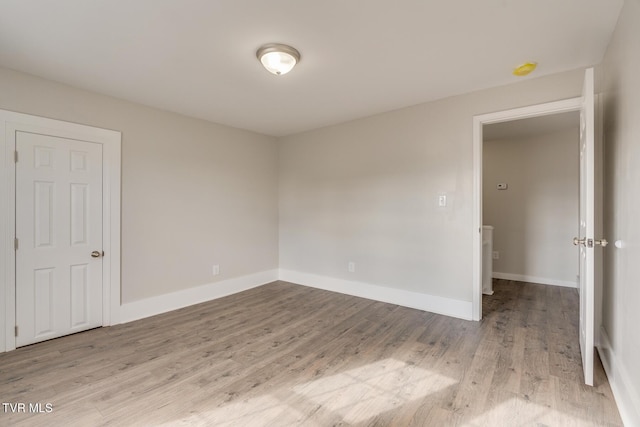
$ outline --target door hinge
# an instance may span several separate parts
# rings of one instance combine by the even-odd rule
[[[16,324],[15,329],[15,337],[18,337],[18,327]]]
[[[14,241],[14,249],[17,251],[19,247],[19,242],[18,238],[15,238]]]
[[[14,151],[14,162],[17,163],[18,161],[18,151],[16,151],[18,150]]]

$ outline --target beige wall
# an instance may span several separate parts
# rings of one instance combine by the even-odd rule
[[[581,90],[583,75],[581,70],[536,79],[432,102],[355,121],[283,138],[280,145],[280,267],[284,269],[384,286],[472,302],[473,176],[472,155],[472,115],[578,96]],[[442,191],[448,194],[448,207],[438,208],[437,198]],[[350,274],[346,268],[349,261],[356,262],[356,271]]]
[[[604,73],[604,115],[605,179],[604,198],[605,214],[604,235],[611,242],[618,240],[624,245],[621,249],[611,246],[605,249],[605,272],[603,288],[603,326],[611,348],[605,349],[605,356],[612,365],[612,383],[622,399],[628,415],[627,425],[640,425],[640,366],[638,362],[640,351],[640,334],[637,329],[640,324],[640,205],[640,86],[638,74],[640,67],[640,3],[636,0],[626,0],[619,21],[601,68]]]
[[[7,70],[0,70],[0,108],[123,131],[122,276],[123,303],[134,301],[220,280],[277,268],[359,281],[471,302],[472,216],[472,115],[571,97],[580,94],[582,71],[564,73],[437,101],[280,139],[278,160],[276,139],[122,101]],[[446,191],[449,205],[445,208],[437,207],[437,195]],[[211,274],[211,264],[220,264],[222,274],[214,278]],[[356,273],[347,273],[347,262],[356,262]]]
[[[494,272],[526,276],[548,280],[544,283],[576,286],[576,279],[578,272],[578,250],[569,242],[578,235],[579,211],[579,131],[577,122],[575,129],[542,134],[534,136],[487,141],[483,145],[483,219],[485,224],[494,226],[493,241],[493,250],[500,252],[500,258],[492,262]],[[508,190],[496,190],[497,183],[508,183]]]
[[[277,148],[276,139],[126,102],[0,68],[0,108],[4,109],[122,131],[122,299],[124,303],[221,280],[278,268],[277,227]],[[220,276],[212,276],[212,264],[220,265]]]
[[[122,299],[127,303],[220,280],[277,268],[279,252],[282,257],[281,267],[297,271],[364,281],[467,301],[471,300],[471,237],[472,212],[471,117],[476,114],[574,96],[579,93],[582,71],[570,72],[438,101],[281,139],[279,160],[276,139],[122,101],[4,69],[0,71],[0,108],[117,130],[123,132],[122,187]],[[449,196],[448,208],[437,208],[436,195],[444,190]],[[348,261],[356,261],[356,273],[346,274]],[[211,265],[220,264],[221,276],[211,276]],[[280,233],[278,237],[278,202],[280,206]],[[278,167],[281,190],[278,198]]]

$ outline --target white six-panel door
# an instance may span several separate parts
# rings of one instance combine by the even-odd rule
[[[102,144],[18,130],[16,137],[17,162],[16,167],[16,323],[17,328],[16,346],[21,346],[101,326],[103,318],[102,269]]]

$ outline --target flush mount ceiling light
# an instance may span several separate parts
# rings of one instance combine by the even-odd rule
[[[513,74],[516,76],[525,76],[529,74],[535,70],[537,66],[537,62],[527,62],[519,66],[514,69]]]
[[[289,72],[300,60],[300,53],[293,47],[281,44],[266,44],[259,48],[255,54],[265,68],[270,72],[276,75],[283,75]]]

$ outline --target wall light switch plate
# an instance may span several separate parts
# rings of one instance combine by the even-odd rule
[[[446,207],[447,203],[447,196],[443,194],[442,194],[438,196],[438,206],[441,207]]]

